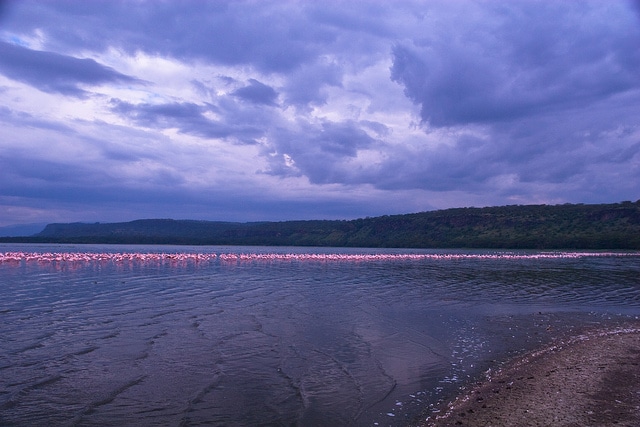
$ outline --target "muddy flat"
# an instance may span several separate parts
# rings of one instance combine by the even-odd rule
[[[441,427],[448,426],[484,427],[543,426],[583,427],[590,426],[640,426],[640,325],[635,324],[610,330],[594,331],[562,340],[537,351],[529,353],[507,364],[496,372],[488,371],[486,379],[467,387],[457,399],[442,406],[439,411],[422,420],[419,426]]]

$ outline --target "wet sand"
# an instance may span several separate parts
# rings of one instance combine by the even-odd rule
[[[540,350],[529,353],[509,363],[495,372],[488,371],[486,379],[467,387],[457,399],[441,406],[438,411],[416,425],[423,427],[461,426],[465,427],[542,426],[582,427],[593,426],[640,426],[640,324],[636,323],[610,330],[593,331],[557,342]]]

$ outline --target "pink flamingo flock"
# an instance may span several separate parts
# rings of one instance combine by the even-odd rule
[[[6,252],[0,254],[0,264],[6,264],[19,265],[31,263],[62,264],[113,263],[117,264],[148,263],[167,263],[178,264],[193,263],[198,264],[218,260],[224,263],[255,262],[259,261],[266,262],[306,262],[310,261],[321,262],[360,262],[383,261],[483,259],[489,260],[504,259],[550,259],[567,258],[640,256],[640,253],[600,252],[550,252],[528,253],[497,252],[492,254],[460,253],[397,254],[387,254],[381,253],[373,254],[305,253],[150,253],[127,252],[121,253],[61,252]]]

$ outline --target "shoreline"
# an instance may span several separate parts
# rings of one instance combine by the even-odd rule
[[[484,378],[463,388],[457,398],[439,405],[412,425],[420,427],[448,427],[565,426],[570,427],[585,426],[640,426],[640,321],[609,329],[597,329],[575,336],[557,340],[541,349],[529,352],[514,359],[497,369],[487,371]]]

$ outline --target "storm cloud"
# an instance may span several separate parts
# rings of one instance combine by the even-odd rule
[[[118,221],[147,217],[165,217],[222,220],[273,220],[319,218],[349,218],[454,207],[541,203],[596,203],[638,199],[640,176],[640,12],[635,1],[516,2],[466,1],[332,2],[328,3],[267,1],[165,2],[141,1],[43,2],[24,0],[3,3],[0,31],[0,126],[0,226],[27,222]]]
[[[55,92],[65,95],[82,97],[89,93],[82,89],[79,85],[95,85],[113,83],[127,83],[136,82],[134,78],[120,73],[109,67],[100,64],[89,58],[81,59],[52,52],[33,50],[17,45],[0,41],[0,72],[6,76],[15,80],[26,83],[46,92]]]

